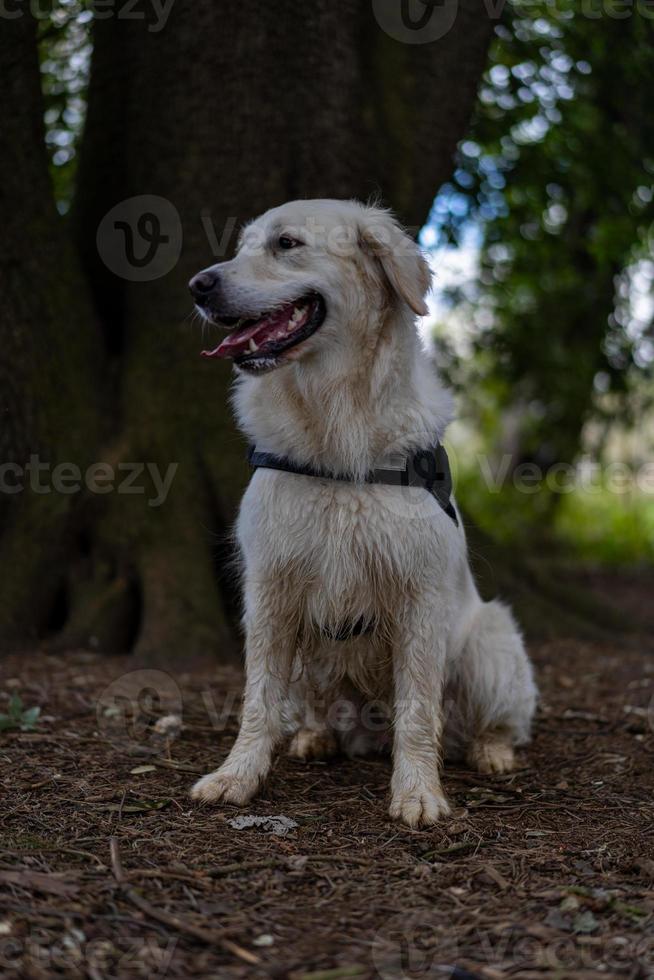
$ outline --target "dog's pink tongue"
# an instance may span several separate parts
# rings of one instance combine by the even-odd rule
[[[249,350],[250,339],[257,343],[254,336],[262,329],[262,322],[260,321],[250,326],[237,331],[235,331],[227,336],[218,347],[210,351],[202,351],[202,356],[208,358],[227,358],[234,357]]]
[[[289,322],[293,309],[293,305],[282,309],[264,318],[249,326],[230,333],[215,350],[201,352],[202,356],[208,358],[233,358],[248,353],[255,353],[262,348],[265,352],[265,344],[285,338],[289,332]],[[294,330],[302,326],[307,316],[306,311],[304,315],[294,326]]]

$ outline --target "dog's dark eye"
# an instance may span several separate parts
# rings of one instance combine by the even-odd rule
[[[289,236],[282,235],[278,240],[278,244],[280,248],[284,250],[288,250],[292,249],[301,245],[302,243],[296,240]]]

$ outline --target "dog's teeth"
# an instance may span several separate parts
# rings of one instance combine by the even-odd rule
[[[253,339],[250,339],[249,342],[248,349],[253,353],[257,352],[259,348],[256,344]]]

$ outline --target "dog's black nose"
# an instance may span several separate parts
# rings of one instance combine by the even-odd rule
[[[218,273],[214,270],[211,269],[202,271],[194,276],[189,283],[189,288],[192,295],[198,301],[205,299],[208,295],[214,289],[218,279]]]

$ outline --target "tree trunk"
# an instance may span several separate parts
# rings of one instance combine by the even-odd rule
[[[440,183],[448,177],[455,144],[464,134],[493,25],[473,0],[461,0],[453,28],[433,44],[405,44],[393,39],[378,25],[370,4],[316,0],[311,4],[175,0],[165,29],[151,32],[152,21],[117,18],[96,21],[88,111],[73,218],[75,240],[104,337],[102,359],[87,354],[89,364],[101,362],[109,400],[102,406],[103,440],[95,452],[98,460],[178,466],[168,496],[160,506],[149,506],[152,494],[108,494],[97,509],[82,569],[90,584],[73,575],[64,641],[85,642],[93,635],[102,646],[134,643],[137,654],[150,661],[229,649],[234,639],[234,589],[224,541],[247,475],[243,444],[232,423],[228,410],[229,367],[200,360],[201,336],[189,320],[191,305],[186,284],[192,273],[229,253],[238,225],[267,208],[294,197],[381,197],[415,230],[424,223]],[[155,229],[151,269],[129,261],[125,251],[131,232],[114,222],[133,222],[147,212],[145,231]],[[87,367],[79,370],[74,398],[91,377]],[[134,252],[143,255],[149,243],[136,237]],[[156,248],[157,227],[170,239]],[[132,10],[151,18],[151,4]],[[61,308],[51,322],[58,326],[66,318]],[[47,230],[38,240],[54,241]]]
[[[72,248],[65,238],[53,201],[44,142],[43,113],[34,19],[25,15],[6,21],[0,35],[0,62],[6,106],[0,162],[0,213],[3,219],[0,240],[0,292],[3,298],[0,319],[0,461],[2,468],[0,495],[0,642],[23,642],[47,628],[64,574],[66,554],[83,530],[74,495],[54,492],[52,484],[54,466],[68,462],[84,468],[96,436],[100,389],[96,364],[99,338]],[[27,470],[32,456],[32,467],[41,463],[41,473]],[[37,479],[41,490],[30,488]]]

